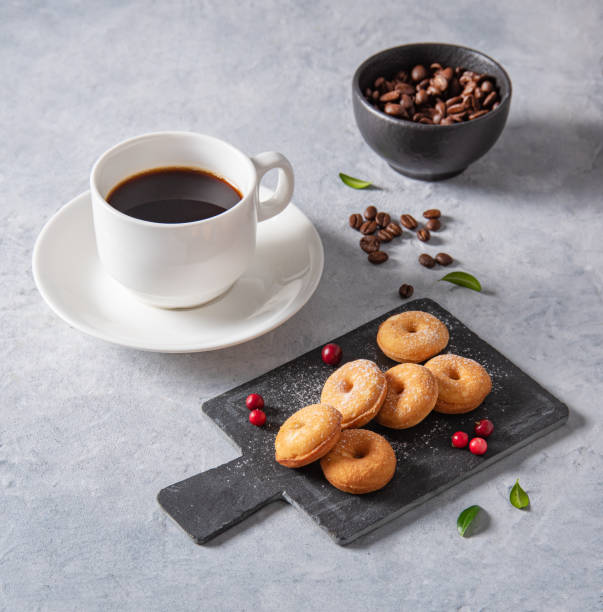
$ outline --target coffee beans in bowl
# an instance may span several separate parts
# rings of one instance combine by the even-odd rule
[[[459,174],[491,148],[504,128],[509,111],[512,90],[510,79],[502,66],[481,52],[461,46],[433,43],[416,43],[385,50],[367,59],[357,70],[353,79],[353,100],[355,119],[361,133],[369,146],[397,171],[410,177],[425,180],[442,180]]]
[[[450,125],[476,119],[497,108],[499,104],[499,94],[494,77],[460,67],[444,66],[438,62],[433,62],[428,68],[419,63],[409,71],[405,69],[399,69],[391,79],[381,76],[376,78],[372,87],[367,87],[364,93],[368,102],[386,114],[401,119],[431,125]]]

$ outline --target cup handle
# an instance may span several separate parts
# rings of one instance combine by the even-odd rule
[[[286,208],[290,201],[293,194],[294,184],[294,176],[292,167],[289,161],[281,154],[277,152],[265,152],[252,157],[251,160],[256,169],[258,178],[258,188],[262,178],[267,172],[273,169],[278,169],[278,183],[274,194],[269,198],[265,200],[259,200],[257,213],[259,222],[266,220],[276,215]]]

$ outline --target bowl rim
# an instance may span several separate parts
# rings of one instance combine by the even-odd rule
[[[358,98],[365,109],[379,118],[395,125],[403,125],[411,129],[423,130],[444,129],[450,130],[457,129],[463,129],[464,126],[488,119],[502,112],[509,106],[512,95],[512,82],[507,72],[501,64],[493,58],[483,52],[467,46],[450,43],[434,42],[418,42],[395,46],[381,50],[367,58],[357,67],[352,80],[353,95]],[[408,48],[427,47],[435,45],[465,50],[480,56],[493,63],[501,72],[508,88],[507,92],[496,109],[490,111],[485,115],[469,121],[447,125],[419,123],[390,116],[379,110],[367,101],[359,85],[360,76],[367,64],[379,56],[395,50]]]

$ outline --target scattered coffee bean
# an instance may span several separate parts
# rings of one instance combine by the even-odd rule
[[[435,259],[439,264],[443,266],[447,266],[451,264],[453,262],[453,258],[449,255],[446,253],[440,253],[436,254]]]
[[[433,268],[434,267],[436,262],[433,257],[426,253],[422,253],[419,257],[418,259],[419,263],[425,267],[429,268]]]
[[[360,227],[363,223],[362,215],[356,213],[349,216],[349,226],[355,229],[359,229]]]
[[[390,222],[387,226],[386,228],[388,232],[394,236],[394,237],[399,236],[402,234],[402,230],[398,224],[394,222]]]
[[[417,231],[417,236],[421,241],[425,242],[429,241],[430,237],[430,233],[428,229],[422,228]]]
[[[366,209],[364,213],[364,218],[367,220],[374,220],[377,214],[377,210],[375,206],[369,205]]]
[[[428,68],[420,64],[408,69],[398,70],[389,81],[383,75],[374,81],[373,88],[366,87],[365,96],[369,102],[390,116],[421,123],[446,125],[475,119],[482,116],[499,105],[499,94],[493,77],[458,67],[444,66],[435,61]],[[415,112],[415,107],[419,107],[420,112]]]
[[[384,212],[378,212],[375,218],[375,219],[377,223],[381,228],[385,228],[390,222],[391,218],[389,214]]]
[[[423,212],[423,217],[424,217],[428,219],[436,219],[440,217],[441,213],[439,209],[428,209]]]
[[[377,227],[377,225],[375,221],[366,221],[361,225],[360,230],[360,232],[365,235],[372,234],[376,231]]]
[[[377,233],[377,238],[382,242],[390,242],[393,238],[394,236],[386,229],[380,229]]]
[[[402,284],[399,289],[398,292],[401,298],[404,299],[410,298],[413,294],[414,290],[413,286],[408,284]]]
[[[436,231],[440,229],[441,227],[441,223],[439,219],[430,219],[430,220],[426,222],[425,227],[430,231]]]
[[[368,261],[373,264],[381,264],[388,260],[388,254],[380,250],[373,252],[368,255]]]
[[[371,253],[379,250],[380,246],[380,241],[377,237],[368,235],[364,236],[360,239],[360,245],[361,249],[367,253]]]
[[[418,225],[417,221],[411,215],[407,214],[403,214],[400,218],[401,224],[408,229],[412,230],[416,228]]]

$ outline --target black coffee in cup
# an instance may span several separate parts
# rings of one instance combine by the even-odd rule
[[[211,218],[224,212],[239,202],[243,196],[235,187],[222,178],[201,169],[185,167],[168,167],[149,170],[127,178],[112,189],[106,198],[107,202],[117,210],[129,216],[142,220],[160,223],[186,223]]]

